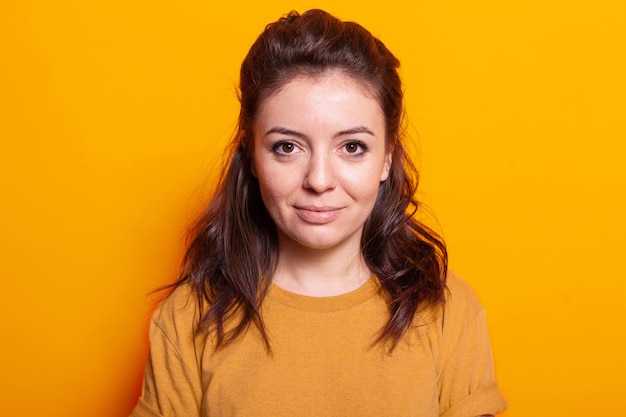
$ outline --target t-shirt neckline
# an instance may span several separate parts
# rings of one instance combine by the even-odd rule
[[[320,297],[310,296],[294,293],[286,290],[273,283],[270,286],[267,298],[292,308],[300,310],[318,312],[329,312],[345,310],[363,303],[374,296],[379,292],[380,286],[376,277],[372,276],[361,286],[350,292],[333,296],[324,296]]]

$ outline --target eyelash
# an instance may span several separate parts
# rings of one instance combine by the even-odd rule
[[[272,145],[271,150],[281,156],[287,156],[292,154],[295,150],[299,149],[299,146],[293,142],[289,141],[279,141]],[[351,141],[342,145],[342,147],[348,155],[356,157],[361,155],[368,151],[368,148],[366,144],[360,141]],[[353,152],[348,151],[348,146],[356,146],[358,149]],[[292,150],[286,153],[283,148],[285,146],[291,146]]]
[[[279,141],[272,145],[272,151],[282,156],[287,156],[292,154],[294,150],[295,150],[299,149],[298,145],[290,141]],[[286,152],[281,148],[287,145],[293,147],[292,151],[290,152]]]
[[[359,156],[363,154],[368,151],[368,148],[366,144],[360,141],[351,141],[346,143],[342,146],[350,156]],[[347,148],[349,146],[355,146],[359,148],[361,149],[354,152],[349,152]]]

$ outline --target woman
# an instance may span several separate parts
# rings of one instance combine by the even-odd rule
[[[318,9],[299,15],[294,12],[267,27],[251,48],[241,67],[240,91],[241,111],[229,161],[214,196],[195,229],[178,283],[153,315],[150,333],[151,348],[142,394],[133,416],[473,416],[494,414],[507,408],[495,381],[484,311],[467,285],[448,272],[445,245],[437,235],[413,217],[419,205],[414,199],[417,177],[402,144],[403,98],[397,60],[380,41],[356,23],[342,22]]]

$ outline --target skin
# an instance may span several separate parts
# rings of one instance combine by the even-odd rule
[[[371,275],[361,256],[360,243],[364,224],[373,208],[380,185],[389,176],[390,158],[385,141],[385,119],[378,102],[360,82],[340,73],[331,72],[315,77],[296,77],[263,101],[253,125],[254,139],[254,155],[252,171],[259,181],[263,201],[278,230],[279,242],[279,258],[274,283],[287,290],[305,295],[318,296],[336,295],[352,291],[365,282]]]

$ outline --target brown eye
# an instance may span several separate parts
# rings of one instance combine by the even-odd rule
[[[273,151],[278,154],[281,155],[288,155],[297,152],[299,148],[298,147],[295,143],[286,141],[280,141],[272,146]]]
[[[364,143],[356,141],[358,142],[349,142],[344,145],[344,149],[346,153],[353,155],[359,155],[363,153],[367,150],[367,146]]]
[[[358,144],[354,143],[350,143],[346,145],[346,151],[349,153],[354,153],[358,152],[359,148]]]
[[[284,153],[292,153],[295,148],[295,146],[291,143],[282,143],[280,146],[280,151]]]

